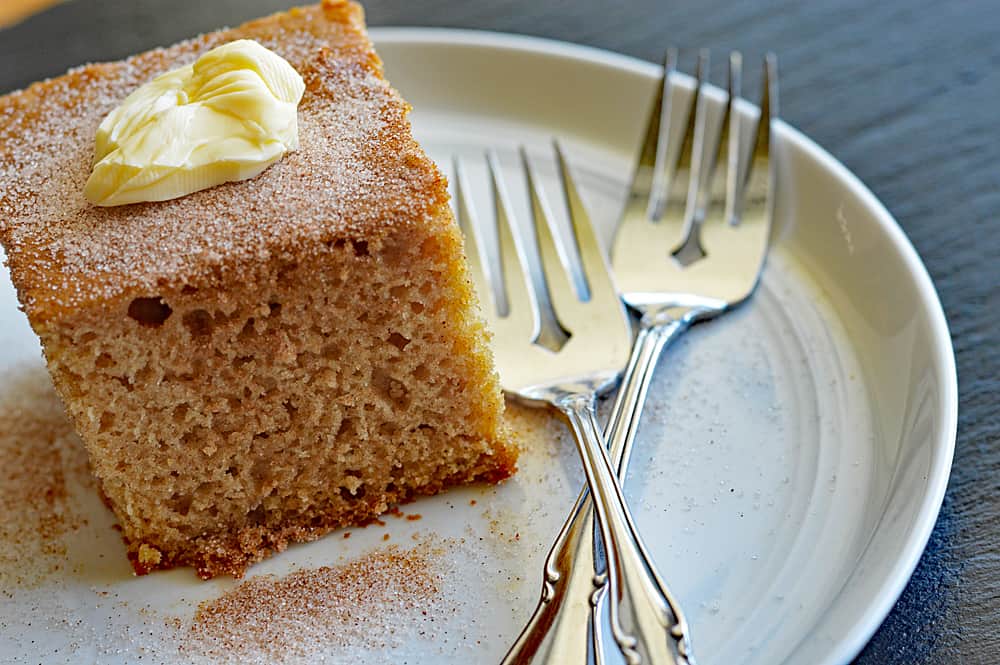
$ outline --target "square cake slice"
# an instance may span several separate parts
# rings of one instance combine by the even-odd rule
[[[243,574],[247,566],[292,542],[314,539],[335,528],[369,521],[397,502],[471,481],[498,482],[513,472],[517,454],[503,425],[503,400],[464,259],[462,239],[450,212],[445,179],[411,137],[407,105],[384,79],[382,66],[365,32],[362,8],[353,3],[325,0],[323,4],[294,10],[117,62],[89,65],[0,99],[0,237],[22,306],[42,343],[53,381],[87,448],[93,472],[118,519],[136,572],[189,564],[203,577]],[[254,39],[290,62],[307,84],[299,109],[299,147],[254,179],[215,187],[170,201],[99,208],[83,199],[99,123],[129,92],[160,73],[182,66],[215,46],[242,38]]]

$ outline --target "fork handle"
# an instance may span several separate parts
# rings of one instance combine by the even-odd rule
[[[615,470],[597,424],[593,391],[583,391],[566,393],[553,401],[565,414],[571,423],[580,452],[604,546],[608,580],[608,592],[611,597],[610,613],[612,633],[626,662],[630,665],[687,665],[686,642],[678,640],[684,635],[672,609],[674,605],[641,540],[625,501]]]
[[[634,440],[653,374],[663,350],[690,328],[702,311],[696,308],[669,308],[648,312],[640,321],[639,329],[626,370],[605,430],[612,458],[620,483],[624,483]],[[601,627],[608,597],[606,579],[599,568],[595,568],[594,583],[595,588],[590,594],[593,610],[591,619],[588,623],[589,637],[595,665],[603,665],[604,661]],[[690,638],[687,622],[680,607],[663,585],[664,596],[673,615],[673,624],[669,626],[671,636],[676,640],[678,654],[687,660],[677,661],[694,663],[690,650]],[[596,561],[601,560],[600,551]]]
[[[663,350],[689,328],[700,310],[671,308],[664,311],[656,311],[642,317],[627,367],[605,430],[611,456],[620,481],[624,482],[633,444],[653,374]]]
[[[600,535],[595,529],[593,506],[589,491],[584,487],[546,558],[542,593],[532,616],[502,661],[502,665],[539,665],[546,662],[564,665],[601,665],[605,662],[601,628],[607,600],[607,577]],[[688,311],[654,312],[642,319],[620,390],[605,431],[620,482],[624,482],[632,445],[653,371],[664,348],[688,329],[693,320]],[[679,608],[673,603],[672,608],[682,643],[678,648],[683,654],[688,652],[686,622]]]
[[[602,665],[604,661],[601,626],[606,606],[607,577],[600,535],[595,529],[593,506],[589,491],[584,486],[546,557],[541,595],[531,617],[503,659],[501,665],[539,665],[546,662],[564,665]],[[659,325],[641,325],[609,423],[605,430],[611,450],[612,462],[618,470],[619,482],[624,482],[628,459],[652,371],[663,348],[688,327],[686,321],[673,320]]]
[[[598,661],[599,655],[588,647],[589,640],[583,639],[583,635],[599,634],[601,628],[588,624],[600,615],[596,613],[596,593],[603,593],[605,580],[604,567],[595,565],[595,538],[592,505],[585,488],[579,496],[546,558],[542,593],[532,616],[502,661],[502,665],[592,665]],[[595,579],[597,569],[601,570],[601,579]]]

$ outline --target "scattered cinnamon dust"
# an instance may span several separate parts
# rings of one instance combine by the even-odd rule
[[[383,536],[382,540],[385,541],[389,540],[390,539],[390,535],[389,533],[385,533]]]
[[[443,590],[442,552],[427,540],[409,550],[393,545],[375,551],[341,566],[296,571],[282,577],[267,575],[250,578],[218,598],[200,605],[184,642],[190,653],[228,661],[285,662],[291,657],[316,662],[336,648],[353,647],[376,649],[393,646],[409,623],[432,623],[434,602]]]
[[[86,520],[68,499],[67,478],[73,477],[84,483],[90,482],[85,452],[43,367],[23,367],[6,372],[0,394],[0,581],[5,588],[35,584],[64,566],[67,552],[63,536],[86,525]]]
[[[416,513],[412,514],[406,515],[406,520],[409,521],[417,521],[421,519],[422,519],[422,515],[418,513]]]

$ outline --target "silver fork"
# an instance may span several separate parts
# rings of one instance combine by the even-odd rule
[[[460,164],[456,162],[456,198],[459,220],[465,233],[473,278],[484,301],[485,314],[494,333],[494,353],[504,390],[532,405],[551,405],[566,415],[572,428],[594,503],[606,560],[606,579],[613,598],[612,615],[621,628],[614,635],[627,663],[658,662],[648,656],[662,650],[649,642],[670,642],[657,616],[649,610],[669,603],[667,590],[653,568],[626,505],[595,414],[595,396],[614,387],[627,363],[632,337],[630,322],[610,276],[605,256],[557,144],[558,165],[575,240],[587,287],[584,293],[578,292],[563,267],[550,220],[524,150],[521,156],[528,184],[537,243],[549,299],[559,325],[570,335],[558,352],[537,344],[541,318],[538,294],[534,293],[523,247],[518,246],[504,199],[496,155],[487,154],[492,176],[503,284],[508,305],[503,315],[486,278]],[[556,599],[561,573],[559,567],[547,568],[543,604]],[[560,621],[566,630],[563,634],[585,644],[580,635],[586,624],[571,626],[557,612],[545,615]],[[545,654],[527,644],[522,657],[515,655],[515,662],[528,662]],[[585,572],[592,577],[593,566]]]
[[[678,56],[671,48],[665,62],[664,79],[648,125],[640,158],[612,247],[612,265],[622,299],[639,317],[639,330],[613,414],[609,440],[619,476],[624,479],[642,409],[657,361],[665,348],[696,323],[713,319],[745,302],[755,291],[766,258],[772,227],[775,177],[771,158],[772,124],[778,115],[777,59],[769,53],[764,60],[760,113],[748,155],[743,154],[744,137],[736,107],[741,96],[742,60],[740,53],[730,54],[726,107],[714,139],[708,125],[706,96],[703,92],[709,69],[708,51],[700,52],[693,100],[686,110],[687,121],[679,153],[674,157],[668,140],[672,98],[669,80]],[[594,595],[594,623],[597,627],[605,597],[599,585]],[[597,628],[591,640],[600,661],[600,634]],[[716,176],[716,164],[725,161],[725,176]]]
[[[640,156],[614,246],[614,264],[624,301],[640,315],[640,328],[607,429],[612,457],[623,481],[653,369],[663,349],[696,322],[711,319],[746,300],[754,290],[766,253],[772,215],[773,181],[770,159],[771,124],[777,109],[776,65],[772,55],[766,59],[760,117],[749,157],[741,156],[742,134],[734,108],[740,96],[742,61],[738,54],[731,55],[727,103],[715,149],[706,148],[706,114],[701,89],[708,70],[707,51],[699,57],[694,113],[686,109],[685,129],[679,150],[668,144],[671,105],[670,74],[675,70],[676,50],[669,50],[664,67],[664,76],[647,127]],[[602,553],[592,540],[592,511],[582,493],[547,558],[542,599],[504,663],[542,662],[583,663],[602,662],[601,623],[607,588],[604,584]],[[656,615],[675,640],[675,662],[692,661],[687,623],[679,607],[668,598],[669,606],[656,608]],[[714,177],[715,165],[724,151],[726,167],[724,182]],[[617,641],[619,628],[612,603],[611,626]],[[668,662],[668,655],[660,651],[649,662]],[[580,639],[580,626],[587,626],[590,640]],[[723,196],[726,208],[718,210]]]

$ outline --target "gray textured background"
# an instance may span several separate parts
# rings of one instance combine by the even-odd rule
[[[816,2],[770,1],[631,2],[508,0],[453,2],[444,0],[366,1],[370,25],[421,25],[486,29],[531,34],[592,45],[658,62],[665,46],[710,47],[719,54],[737,47],[752,59],[765,50],[776,50],[781,61],[782,117],[822,144],[866,182],[894,214],[922,256],[939,291],[950,324],[958,360],[960,391],[959,435],[952,478],[938,524],[914,576],[892,613],[856,662],[866,664],[1000,664],[1000,408],[997,396],[1000,391],[1000,294],[1000,3],[995,0],[848,0]],[[112,59],[289,6],[280,0],[73,0],[0,33],[0,93],[87,61]],[[715,79],[722,80],[723,58],[716,58]]]

